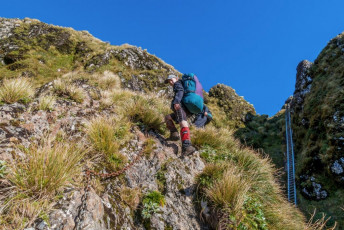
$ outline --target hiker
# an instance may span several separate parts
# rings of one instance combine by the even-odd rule
[[[191,115],[189,111],[185,107],[182,101],[184,95],[184,91],[183,82],[179,80],[177,76],[173,75],[169,75],[165,81],[166,85],[168,82],[173,88],[174,93],[174,97],[171,103],[171,108],[173,112],[165,117],[166,126],[170,131],[170,138],[168,139],[175,141],[179,140],[179,136],[178,131],[175,126],[173,121],[179,124],[181,129],[180,133],[180,137],[182,142],[182,155],[189,155],[195,152],[197,150],[191,145],[189,125],[188,126],[187,117]]]
[[[212,114],[209,109],[205,104],[203,110],[203,111],[197,114],[195,118],[193,119],[192,124],[196,126],[198,128],[203,128],[211,121],[213,117]]]

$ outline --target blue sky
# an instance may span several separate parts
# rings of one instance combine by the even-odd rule
[[[297,64],[303,59],[314,60],[330,39],[344,31],[344,18],[343,14],[344,2],[331,0],[326,1],[308,0],[293,1],[263,0],[249,1],[239,0],[235,1],[225,0],[200,1],[174,0],[118,0],[106,1],[72,0],[46,1],[6,1],[1,3],[0,17],[17,18],[29,17],[38,19],[44,22],[61,26],[72,27],[77,30],[87,30],[96,37],[116,45],[127,43],[141,47],[156,55],[182,72],[193,72],[197,74],[206,90],[219,83],[223,83],[235,89],[237,93],[254,105],[258,113],[272,115],[279,111],[284,102],[294,91],[296,68]]]

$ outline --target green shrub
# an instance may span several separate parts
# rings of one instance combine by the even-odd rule
[[[165,202],[165,199],[163,195],[158,191],[152,191],[150,192],[144,196],[142,203],[143,205],[142,216],[146,219],[150,218],[152,214],[156,213],[160,211],[160,206],[164,206]]]

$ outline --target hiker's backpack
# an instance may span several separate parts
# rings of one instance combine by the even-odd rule
[[[197,77],[197,76],[192,73],[188,73],[190,74],[185,74],[182,76],[182,80],[184,89],[184,95],[182,99],[182,102],[191,113],[197,114],[203,111],[203,88]]]

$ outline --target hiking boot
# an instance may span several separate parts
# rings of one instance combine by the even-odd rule
[[[178,141],[180,137],[179,138],[179,134],[178,131],[174,131],[176,132],[172,132],[170,133],[170,137],[167,139],[170,141]]]
[[[182,156],[187,156],[193,154],[196,150],[195,146],[194,148],[191,144],[186,146],[183,145],[182,148]]]

